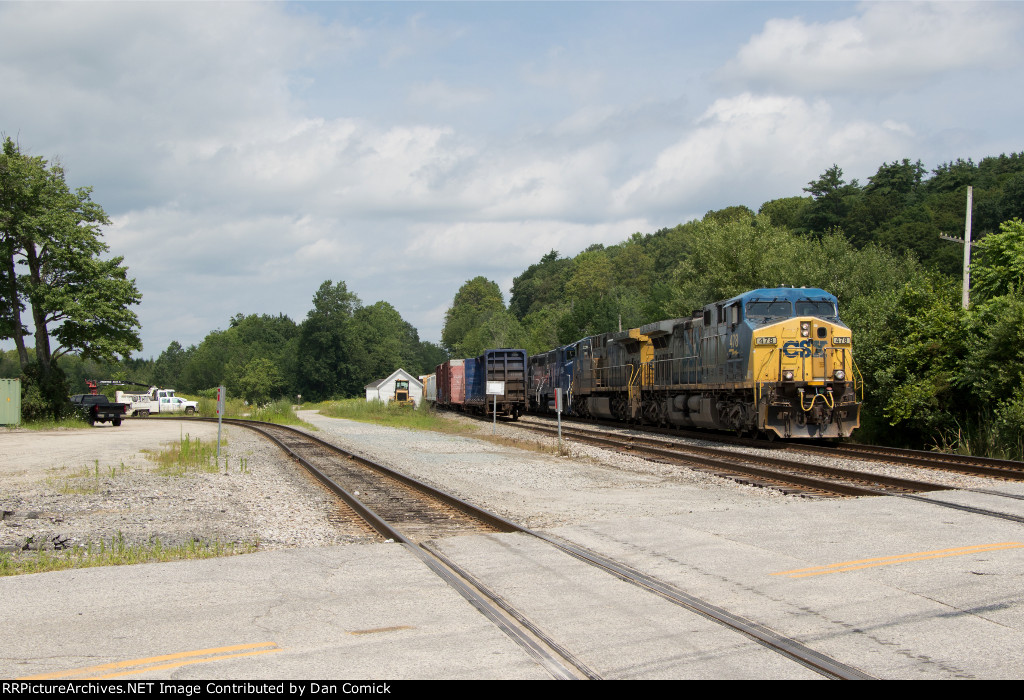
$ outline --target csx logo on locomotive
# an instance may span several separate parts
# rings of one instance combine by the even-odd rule
[[[806,340],[802,341],[788,341],[783,346],[782,351],[785,356],[791,358],[824,357],[824,349],[828,341]]]

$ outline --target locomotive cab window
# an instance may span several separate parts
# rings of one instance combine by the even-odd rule
[[[758,300],[748,302],[746,306],[746,317],[752,320],[766,322],[770,320],[788,318],[792,317],[792,306],[788,300],[779,300]]]
[[[829,319],[833,319],[838,318],[834,304],[830,301],[805,299],[796,301],[796,316],[812,316]]]

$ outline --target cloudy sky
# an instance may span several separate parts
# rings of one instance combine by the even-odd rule
[[[429,340],[438,341],[445,311],[462,282],[480,274],[497,281],[507,295],[513,278],[551,249],[571,256],[593,243],[615,244],[637,231],[649,233],[736,203],[756,209],[768,199],[792,195],[834,163],[862,182],[883,162],[920,158],[929,169],[943,162],[1023,150],[1024,3],[528,2],[360,3],[0,2],[0,133],[17,139],[24,152],[62,162],[73,187],[88,185],[113,221],[104,234],[113,254],[122,255],[141,291],[142,357],[156,357],[173,340],[194,344],[238,313],[283,313],[301,322],[323,280],[344,280],[365,304],[387,300]]]

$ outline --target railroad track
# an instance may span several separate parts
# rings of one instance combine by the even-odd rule
[[[617,450],[645,458],[682,464],[741,482],[778,489],[789,494],[830,497],[891,495],[942,490],[946,487],[930,483],[825,466],[761,455],[741,453],[715,448],[683,444],[678,442],[646,436],[626,435],[573,426],[562,426],[562,437]],[[548,435],[557,435],[557,428],[525,423],[518,427]]]
[[[718,432],[630,425],[619,422],[601,421],[585,421],[582,425],[598,425],[612,429],[640,431],[651,434],[787,452],[821,455],[931,469],[1006,480],[1024,480],[1024,462],[954,454],[850,443],[812,444],[802,441],[774,441],[729,435]],[[554,423],[555,418],[534,415],[525,424],[535,421],[547,424]],[[563,420],[563,425],[577,425],[578,418],[568,423]]]
[[[993,518],[1024,523],[1024,516],[918,496],[917,493],[952,490],[952,487],[867,473],[858,471],[820,466],[769,457],[748,455],[710,448],[682,444],[674,441],[604,432],[571,425],[562,427],[562,435],[642,456],[646,453],[654,459],[672,457],[675,451],[682,452],[674,457],[683,464],[690,460],[694,466],[724,477],[803,495],[846,495],[857,496],[890,495]],[[873,460],[897,464],[919,466],[984,476],[990,475],[967,470],[974,461],[1002,463],[1004,470],[997,474],[998,478],[1015,480],[1011,473],[1015,465],[1024,467],[1023,463],[943,454],[941,458],[927,459],[931,453],[869,446],[863,451],[856,449],[864,446],[851,446],[849,451],[838,451],[833,447],[768,443],[784,450],[805,453],[824,454],[834,457],[845,454],[851,459],[858,459],[860,454],[873,455]],[[793,470],[819,474],[860,485],[837,484],[833,493],[826,491],[832,487],[822,481],[805,488],[797,481],[789,482],[790,476],[774,478],[773,473],[764,474],[757,467],[743,465],[748,459],[786,472]],[[687,437],[765,448],[765,442],[739,438],[687,433]],[[958,488],[958,490],[1024,501],[1021,495],[976,488]],[[522,428],[551,435],[557,434],[557,430],[546,425],[532,425],[528,422],[518,424]],[[920,464],[890,458],[910,452]],[[730,468],[718,462],[719,456],[736,460],[739,466]],[[697,455],[711,454],[711,463],[703,463],[698,456],[685,456],[685,452]],[[949,469],[938,464],[964,465],[964,469]],[[608,425],[619,430],[627,429],[620,424]],[[633,444],[654,446],[636,449]],[[758,480],[748,480],[747,474]]]
[[[667,583],[567,541],[534,532],[356,454],[348,452],[315,437],[290,427],[247,421],[224,421],[260,432],[278,444],[382,536],[406,547],[557,679],[600,679],[599,675],[520,612],[439,551],[434,545],[435,539],[460,534],[493,532],[520,533],[543,541],[565,553],[674,604],[713,621],[825,677],[835,679],[866,679],[870,676],[769,629],[696,598]]]
[[[798,445],[787,443],[785,448],[790,451],[819,454],[840,455],[852,459],[885,462],[960,473],[977,476],[1017,481],[1024,481],[1024,463],[1015,461],[998,459],[868,445],[850,444],[844,443],[830,446]]]

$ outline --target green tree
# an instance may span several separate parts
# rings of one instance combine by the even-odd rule
[[[794,231],[802,231],[800,227],[807,208],[814,200],[810,197],[793,196],[771,200],[762,204],[757,214],[768,216],[774,225],[784,227]]]
[[[551,305],[561,303],[564,298],[565,285],[572,266],[572,260],[559,258],[557,251],[552,250],[541,258],[540,262],[533,265],[513,280],[509,309],[520,321],[529,314]]]
[[[39,368],[37,385],[53,392],[53,405],[67,394],[62,381],[51,381],[55,359],[74,351],[89,359],[112,360],[141,348],[138,319],[130,307],[139,303],[141,295],[122,264],[123,257],[103,258],[109,248],[102,240],[101,226],[110,223],[103,209],[91,200],[91,188],[68,189],[63,169],[40,158],[25,156],[11,138],[5,138],[0,159],[0,265],[0,297],[4,310],[0,315],[0,331],[4,338],[13,338],[24,370],[30,362],[24,338],[29,332],[22,326],[21,311],[26,310],[32,320],[35,358]]]
[[[351,355],[352,339],[352,318],[360,303],[358,297],[348,290],[344,280],[334,284],[327,279],[314,295],[313,305],[300,329],[298,345],[298,383],[301,393],[310,400],[322,400],[327,398],[344,396],[358,380],[354,380],[356,372]]]
[[[1009,294],[1011,289],[1024,290],[1024,223],[1020,218],[1002,223],[999,233],[987,236],[978,243],[971,271],[972,296],[978,299],[988,299]]]
[[[611,292],[615,283],[614,269],[611,261],[606,251],[602,250],[588,250],[580,253],[573,261],[573,268],[572,273],[566,285],[566,293],[569,300],[575,302],[590,298],[603,299]]]
[[[351,354],[354,373],[348,394],[358,393],[368,382],[386,377],[400,367],[415,375],[420,370],[416,356],[419,344],[418,334],[412,326],[403,320],[398,311],[389,303],[382,301],[356,309],[353,315],[351,332],[352,342]]]
[[[799,239],[784,228],[773,225],[767,217],[757,217],[736,220],[723,224],[713,219],[702,221],[694,230],[690,245],[690,253],[674,271],[675,288],[667,309],[672,316],[688,316],[695,309],[707,303],[726,298],[756,288],[793,284],[801,263]]]
[[[848,183],[843,179],[843,170],[836,164],[827,169],[818,180],[811,181],[803,190],[811,194],[814,201],[806,209],[803,224],[808,230],[820,233],[836,227],[841,227],[852,205],[852,201],[859,193],[860,189],[856,179]]]
[[[459,346],[460,357],[473,357],[482,354],[485,350],[495,348],[524,348],[529,337],[519,322],[511,313],[503,309],[489,314],[466,335]]]
[[[270,359],[263,357],[256,357],[245,364],[236,380],[236,389],[250,404],[255,405],[265,404],[275,397],[282,395],[286,388],[284,380],[277,366]]]
[[[473,330],[478,328],[494,313],[505,313],[505,307],[500,289],[497,284],[480,276],[466,282],[457,292],[450,307],[446,313],[442,334],[442,345],[452,357],[470,357],[471,353],[467,354],[466,338]],[[474,347],[479,342],[478,338],[470,344]]]

